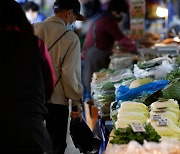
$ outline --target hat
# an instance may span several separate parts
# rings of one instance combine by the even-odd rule
[[[85,17],[84,16],[80,14],[80,7],[81,9],[80,2],[77,0],[56,0],[54,4],[54,7],[52,8],[57,9],[63,9],[68,10],[73,9],[73,10],[77,15],[77,20],[81,21],[85,20]]]
[[[129,11],[129,5],[127,0],[111,0],[108,5],[108,10],[111,11],[115,11],[119,12],[128,13]]]

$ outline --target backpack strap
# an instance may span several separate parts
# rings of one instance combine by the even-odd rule
[[[61,66],[62,68],[63,63],[68,51],[67,51],[64,56],[62,60]],[[55,87],[61,78],[61,72],[55,84]]]
[[[51,48],[52,50],[52,48],[64,35],[69,31],[71,30],[67,30],[53,43],[48,49],[49,52]],[[61,72],[55,84],[55,87],[59,81],[61,77]],[[61,65],[62,66],[64,59],[67,53],[68,52],[66,52],[63,58]]]
[[[69,30],[67,30],[54,42],[48,49],[49,52],[53,46],[66,34]]]

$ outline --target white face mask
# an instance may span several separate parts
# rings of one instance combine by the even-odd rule
[[[66,25],[68,30],[74,31],[76,18],[75,17],[73,13],[71,12],[72,13],[68,16],[67,20],[67,24]]]
[[[66,25],[68,30],[74,31],[75,25],[75,20],[72,24],[68,24]]]
[[[27,12],[26,11],[26,16],[29,21],[31,22],[37,17],[38,13],[36,12],[32,12],[31,10]]]

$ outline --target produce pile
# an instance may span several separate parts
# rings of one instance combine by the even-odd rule
[[[175,139],[180,140],[180,111],[178,103],[175,100],[171,99],[167,100],[163,99],[159,99],[161,100],[155,102],[151,104],[151,107],[150,112],[147,106],[142,103],[138,102],[128,101],[121,103],[121,107],[118,109],[117,120],[115,120],[115,125],[114,136],[112,136],[112,140],[110,140],[110,143],[115,144],[126,144],[130,142],[131,140],[135,140],[141,144],[143,144],[144,140],[148,141],[159,142],[160,137],[165,138],[171,138]],[[145,128],[144,132],[142,129],[140,132],[136,132],[136,131],[132,129],[132,124],[140,124]]]
[[[180,140],[180,112],[178,102],[172,99],[168,99],[170,100],[162,101],[157,101],[151,104],[150,121],[150,122],[160,136],[164,137],[168,137],[173,138],[179,140]],[[160,119],[165,120],[165,122],[163,126],[159,126],[158,120]]]
[[[171,138],[175,139],[180,140],[180,111],[178,101],[173,99],[167,99],[170,97],[175,99],[177,91],[174,95],[172,88],[171,89],[172,94],[171,95],[166,91],[173,85],[173,89],[176,90],[175,86],[179,86],[176,81],[176,85],[172,84],[166,84],[165,88],[161,87],[160,89],[160,85],[156,80],[155,82],[148,78],[142,79],[137,79],[132,82],[129,86],[129,92],[126,91],[122,94],[117,92],[117,95],[123,95],[119,97],[116,97],[118,101],[117,106],[119,106],[119,109],[115,109],[112,113],[112,118],[115,124],[115,131],[113,138],[109,143],[116,144],[124,144],[129,142],[134,139],[142,145],[144,140],[149,141],[159,142],[160,136],[163,138]],[[145,131],[141,130],[141,132],[137,132],[130,127],[132,127],[132,124],[139,124],[143,126],[141,127],[148,128],[146,126],[153,127],[152,131],[154,136],[152,139],[149,135],[148,132],[145,128]],[[153,90],[157,83],[159,84],[157,90],[161,90],[161,95],[149,103],[152,105],[147,104],[144,100],[148,97],[154,95],[157,91]],[[131,137],[132,132],[125,130],[131,128],[137,137],[139,134],[142,140],[138,140],[140,139]],[[141,95],[136,95],[135,90],[139,90]],[[149,85],[154,85],[149,90]],[[163,80],[159,83],[162,83],[167,80]],[[123,130],[127,134],[122,134]],[[134,97],[134,96],[138,96],[138,99]],[[145,86],[147,88],[141,88]],[[124,135],[126,135],[126,140],[124,136]],[[167,93],[169,94],[167,98]],[[118,88],[122,88],[121,86]],[[120,131],[121,133],[117,133]]]
[[[110,107],[111,103],[115,101],[115,87],[123,83],[134,80],[134,76],[132,72],[132,70],[128,69],[117,71],[107,69],[109,70],[102,69],[104,70],[99,71],[105,73],[106,71],[106,76],[105,74],[97,80],[95,73],[91,84],[93,96],[95,104],[95,106],[99,108],[101,118],[105,120],[109,120],[110,118]]]
[[[152,127],[150,123],[146,124],[144,126],[145,131],[143,132],[134,132],[134,131],[130,125],[128,127],[124,128],[119,128],[115,130],[113,138],[110,142],[110,143],[115,144],[127,144],[131,141],[134,140],[141,144],[143,144],[145,140],[149,142],[151,141],[155,142],[159,142],[160,137],[161,138],[157,133],[153,127]],[[132,123],[130,120],[129,123]]]
[[[134,123],[140,123],[145,124],[149,117],[149,112],[147,106],[141,103],[135,102],[127,101],[122,103],[120,109],[118,109],[117,121],[115,123],[115,127],[116,129],[121,128],[127,128],[129,124]]]
[[[165,153],[170,154],[173,146],[178,145],[180,138],[180,110],[179,106],[180,98],[180,58],[176,60],[174,58],[166,57],[160,57],[149,61],[140,62],[135,64],[133,68],[126,69],[110,72],[100,79],[92,82],[92,90],[95,103],[99,108],[102,115],[107,117],[113,121],[114,125],[113,133],[110,137],[109,144],[120,147],[121,151],[125,147],[125,151],[128,151],[129,144],[132,145],[132,140],[134,144],[136,144],[141,151],[138,153],[147,153],[154,149],[152,147],[147,150],[147,145],[155,145],[162,152],[162,145],[167,144],[166,139],[171,143],[176,144],[168,148]],[[109,153],[113,152],[112,148]]]

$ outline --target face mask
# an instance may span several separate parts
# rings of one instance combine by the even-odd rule
[[[71,23],[73,24],[68,24],[66,25],[68,30],[74,31],[75,26],[75,22]]]
[[[31,10],[27,12],[26,11],[26,16],[29,21],[31,22],[32,21],[37,17],[38,13],[37,12],[33,12]]]

